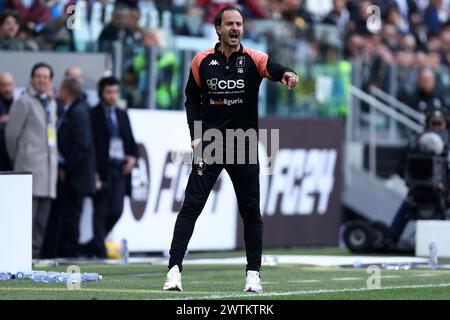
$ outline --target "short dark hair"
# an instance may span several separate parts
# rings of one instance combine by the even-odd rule
[[[77,78],[68,76],[70,77],[68,77],[64,78],[61,84],[61,89],[63,89],[63,88],[69,92],[72,96],[76,98],[80,97],[83,93],[83,87],[81,83]]]
[[[48,64],[44,62],[40,62],[36,64],[35,64],[32,68],[30,76],[32,77],[34,76],[37,69],[42,68],[47,68],[50,72],[50,78],[53,79],[53,75],[54,75],[52,67]]]
[[[13,17],[20,26],[21,22],[20,16],[18,12],[13,10],[6,10],[0,14],[0,25],[3,25],[8,17]]]
[[[242,18],[244,22],[244,16],[242,12],[238,7],[229,5],[224,7],[220,10],[219,10],[215,17],[214,21],[215,27],[221,26],[223,14],[225,11],[238,11],[242,17]],[[219,41],[220,39],[220,35],[216,32],[219,37]]]
[[[113,86],[115,85],[120,86],[120,83],[118,79],[113,76],[106,76],[108,77],[104,77],[99,81],[97,86],[99,98],[101,99],[102,97],[102,93],[106,86]]]
[[[229,5],[224,7],[220,10],[218,12],[216,15],[214,20],[215,26],[220,26],[222,22],[222,17],[224,12],[227,11],[238,11],[244,20],[244,16],[242,12],[238,7]]]

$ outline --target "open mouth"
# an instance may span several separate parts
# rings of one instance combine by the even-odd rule
[[[238,40],[239,39],[239,35],[237,34],[230,34],[230,36],[229,36],[231,40]]]

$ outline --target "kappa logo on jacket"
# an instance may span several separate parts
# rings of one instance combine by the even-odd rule
[[[217,66],[220,64],[216,61],[218,60],[213,59],[209,64],[209,66]]]

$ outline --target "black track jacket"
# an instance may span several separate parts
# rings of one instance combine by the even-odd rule
[[[219,43],[215,47],[197,53],[193,60],[189,78],[185,89],[186,99],[185,105],[187,114],[187,118],[191,136],[191,140],[202,137],[194,136],[194,121],[202,121],[202,131],[213,128],[218,129],[225,133],[225,129],[253,129],[258,130],[258,92],[262,79],[266,77],[273,81],[280,81],[284,73],[292,69],[271,61],[267,54],[256,50],[245,48],[241,45],[239,51],[235,52],[228,58],[218,49]]]

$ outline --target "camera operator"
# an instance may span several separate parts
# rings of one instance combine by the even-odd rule
[[[409,190],[408,196],[403,202],[397,212],[389,229],[390,235],[390,239],[393,245],[397,244],[408,222],[412,217],[415,208],[412,205],[410,199],[414,197],[412,185],[409,184],[408,177],[405,177],[405,166],[408,155],[417,154],[429,155],[430,157],[437,156],[445,158],[445,167],[443,171],[445,171],[444,177],[447,176],[448,168],[447,157],[449,149],[449,142],[448,119],[447,115],[440,109],[430,108],[426,115],[426,127],[424,132],[413,137],[408,146],[405,156],[400,166],[400,175],[407,180]],[[444,178],[444,183],[440,182],[438,186],[438,192],[447,193],[448,180]],[[437,199],[436,190],[431,189]],[[444,198],[447,202],[448,197]],[[423,175],[423,172],[418,174]],[[420,207],[420,200],[418,204]]]

